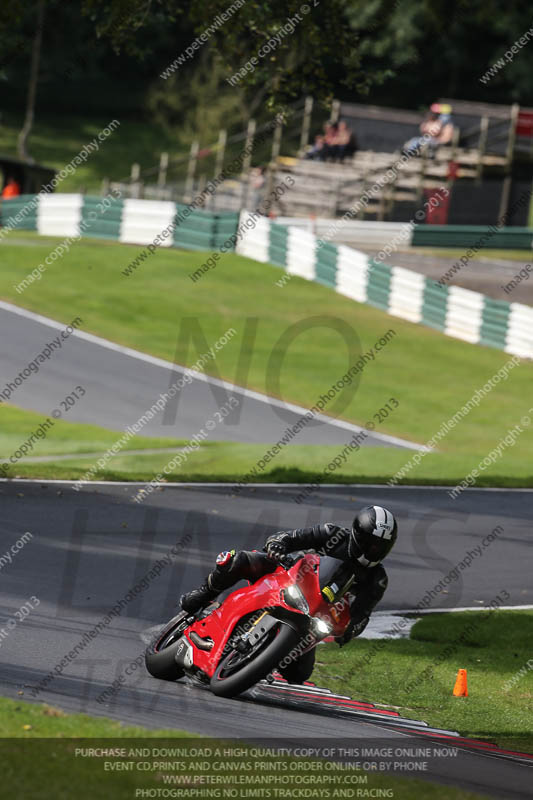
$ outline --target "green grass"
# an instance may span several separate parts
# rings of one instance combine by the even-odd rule
[[[74,192],[83,190],[89,193],[100,193],[102,180],[106,176],[114,181],[129,177],[132,163],[139,163],[143,169],[157,166],[161,152],[167,151],[173,157],[186,155],[187,149],[182,146],[178,153],[176,139],[163,129],[154,124],[146,124],[146,122],[121,118],[119,127],[104,141],[99,143],[99,151],[93,151],[86,162],[77,168],[74,174],[66,177],[57,187],[58,192]],[[65,166],[113,120],[112,116],[88,119],[84,117],[67,116],[59,118],[39,115],[29,140],[29,151],[38,163],[60,170]],[[0,154],[16,156],[16,142],[23,121],[21,117],[7,112],[0,126]]]
[[[11,465],[8,459],[45,419],[44,415],[0,403],[0,463],[9,464],[9,476],[57,479],[79,479],[94,466],[99,456],[107,451],[122,435],[121,431],[115,432],[96,426],[57,420],[44,439],[38,439],[27,458],[50,456],[47,461],[33,463],[22,459]],[[260,460],[270,445],[206,441],[199,450],[189,455],[186,461],[167,476],[168,481],[240,481]],[[142,454],[128,452],[134,450],[178,449],[186,444],[185,440],[135,436],[126,443],[122,451],[94,473],[94,479],[113,480],[150,481],[174,458],[172,452]],[[253,482],[286,482],[303,483],[314,482],[326,464],[340,452],[341,446],[292,445],[280,452],[278,456],[253,478]],[[324,480],[325,483],[384,482],[412,456],[411,451],[373,448],[360,450]],[[456,485],[464,476],[468,463],[463,454],[433,453],[425,456],[420,466],[405,478],[406,483],[410,481]],[[478,484],[490,486],[496,483],[511,487],[529,486],[531,470],[528,454],[513,449],[507,463],[512,465],[512,474],[508,475],[498,471],[498,463],[485,472]],[[68,460],[54,460],[57,455],[72,455]]]
[[[0,698],[0,738],[52,738],[56,737],[89,738],[132,738],[139,737],[148,738],[173,737],[198,739],[199,735],[175,729],[161,730],[152,730],[137,726],[129,726],[117,721],[101,717],[94,717],[84,714],[68,714],[58,708],[45,704],[38,704],[6,698]]]
[[[121,431],[115,432],[96,426],[57,420],[44,438],[37,440],[26,458],[50,456],[47,461],[35,463],[22,459],[11,465],[8,459],[45,419],[44,415],[5,404],[0,404],[0,464],[9,464],[9,476],[57,479],[79,479],[94,466],[99,456],[107,451],[122,435]],[[304,483],[313,482],[318,478],[325,483],[384,482],[412,456],[412,451],[383,448],[361,449],[327,477],[321,475],[323,468],[342,450],[341,446],[292,445],[281,451],[277,457],[253,477],[253,482],[281,482]],[[166,480],[191,481],[237,482],[247,475],[263,456],[269,445],[205,441],[199,450],[189,455],[184,463],[169,473]],[[142,454],[128,452],[134,450],[178,449],[186,444],[185,440],[135,436],[130,439],[119,453],[94,473],[94,479],[148,481],[161,472],[173,457],[172,452]],[[458,484],[467,472],[474,458],[482,459],[484,454],[471,452],[468,460],[464,453],[428,453],[419,466],[406,476],[403,482]],[[509,473],[502,472],[498,462],[483,473],[477,485],[488,486],[528,487],[531,483],[531,468],[528,453],[516,448],[511,450],[506,462]],[[68,460],[54,460],[57,455],[72,455]]]
[[[7,471],[8,477],[22,476],[27,477],[78,477],[93,466],[98,457],[115,444],[123,434],[123,431],[112,432],[94,425],[84,425],[63,420],[53,420],[54,426],[45,430],[46,436],[34,442],[32,450],[28,452],[27,458],[50,455],[51,464],[36,464],[26,463],[22,460],[11,462],[10,457],[14,455],[20,446],[29,439],[33,431],[37,430],[46,417],[33,411],[28,411],[3,404],[0,407],[0,464],[2,468],[2,478]],[[166,439],[135,436],[125,443],[123,451],[150,449],[171,448],[176,451],[184,443],[178,439]],[[85,469],[68,475],[60,475],[62,462],[54,463],[54,456],[81,453],[94,453],[84,459]],[[173,456],[173,452],[159,455],[169,461]],[[68,464],[70,469],[71,463],[69,459]],[[129,457],[135,459],[135,455]]]
[[[42,704],[33,704],[0,698],[0,737],[6,740],[0,745],[3,758],[2,788],[5,796],[31,798],[35,800],[71,800],[75,786],[75,796],[81,800],[92,800],[97,797],[112,797],[121,800],[134,797],[136,789],[162,786],[158,773],[171,771],[163,769],[148,771],[104,771],[104,762],[161,762],[162,758],[157,756],[105,758],[75,757],[75,747],[125,747],[127,754],[130,747],[236,747],[236,743],[210,740],[178,730],[155,730],[123,725],[118,722],[103,718],[93,718],[83,714],[66,714],[58,708]],[[371,774],[363,789],[392,789],[397,800],[411,800],[414,796],[422,800],[481,800],[484,796],[415,779]],[[200,757],[182,756],[179,760],[191,764],[189,775],[207,774],[205,770],[194,768],[191,763],[200,761]],[[256,767],[253,773],[240,771],[236,774],[267,774],[267,770]],[[225,757],[225,761],[242,761],[242,759]],[[238,741],[237,747],[246,747],[246,743]],[[183,773],[183,767],[173,774]],[[284,758],[274,760],[291,761]],[[351,775],[358,774],[350,770]]]
[[[389,705],[398,709],[403,716],[421,719],[435,726],[456,730],[466,736],[487,739],[503,747],[533,753],[533,671],[529,671],[507,692],[503,687],[527,662],[533,651],[533,611],[479,611],[428,615],[419,620],[412,629],[410,639],[390,640],[356,640],[341,649],[332,644],[322,646],[317,653],[317,666],[312,677],[318,684],[367,701]],[[469,697],[455,698],[452,693],[458,668],[467,669]],[[462,644],[456,641],[463,633],[467,633]]]
[[[37,440],[28,456],[36,456],[85,453],[97,453],[104,452],[116,442],[123,432],[113,432],[97,426],[69,422],[64,420],[55,420],[53,427],[48,429],[45,437]],[[2,404],[0,408],[0,461],[10,457],[31,435],[47,417],[41,414]],[[124,446],[124,450],[181,447],[182,440],[138,436],[129,440]]]
[[[205,371],[239,382],[246,380],[237,372],[241,358],[250,356],[248,386],[309,407],[345,373],[353,361],[337,332],[314,324],[317,317],[329,317],[352,326],[366,353],[390,328],[396,332],[391,341],[365,369],[358,388],[341,411],[344,419],[364,425],[394,395],[400,407],[375,429],[417,442],[426,442],[510,357],[500,351],[468,344],[351,301],[317,284],[294,278],[282,289],[274,285],[280,274],[278,269],[233,255],[222,256],[216,268],[194,283],[188,277],[204,260],[207,254],[160,250],[127,279],[120,272],[139,251],[140,247],[82,240],[21,295],[13,287],[45,257],[57,240],[43,240],[20,231],[11,233],[1,245],[0,295],[5,299],[67,323],[79,314],[85,330],[173,361],[180,332],[194,324],[205,338],[179,350],[178,362],[190,365],[232,326],[237,334],[216,356],[216,370],[208,363]],[[439,445],[439,454],[428,456],[408,475],[408,482],[455,481],[462,479],[519,420],[528,409],[533,366],[524,362],[501,383]],[[483,474],[483,482],[531,485],[533,475],[527,457],[533,441],[531,429],[524,432],[515,447],[504,449],[502,458]],[[350,458],[347,474],[360,477],[391,476],[411,455],[390,448],[374,451],[371,465],[361,454]],[[207,449],[197,458],[218,474],[235,473],[232,463],[254,464],[259,449],[220,447],[216,466],[212,461],[215,450]],[[270,468],[300,469],[310,461],[325,465],[321,450],[291,450],[291,459],[277,458]],[[281,336],[297,323],[309,326],[292,341],[281,365],[278,386],[272,353]],[[246,325],[249,317],[257,317],[257,336]],[[139,462],[130,461],[122,466],[131,473]],[[337,400],[325,410],[339,413]],[[16,245],[22,237],[28,246]],[[280,436],[286,424],[280,419]]]

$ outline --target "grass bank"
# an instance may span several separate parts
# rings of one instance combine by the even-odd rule
[[[57,192],[77,192],[82,190],[90,194],[100,194],[102,181],[105,177],[115,180],[129,177],[132,163],[139,163],[142,168],[155,167],[159,162],[161,152],[170,152],[172,159],[179,155],[186,156],[188,148],[177,145],[175,138],[162,128],[144,121],[121,118],[120,124],[108,138],[98,144],[98,150],[93,149],[86,162],[77,167],[74,174],[67,176],[57,187]],[[37,162],[56,169],[60,171],[113,120],[113,116],[88,118],[75,116],[49,117],[39,114],[32,131],[29,144],[30,152]],[[23,118],[9,112],[4,114],[0,128],[0,153],[17,157],[17,138],[23,123]]]
[[[45,419],[44,415],[3,404],[0,408],[0,465],[7,465],[8,477],[77,480],[91,470],[92,479],[148,482],[171,462],[178,450],[187,444],[186,440],[134,436],[101,468],[95,464],[124,434],[120,431],[115,432],[96,426],[57,420],[44,438],[37,440],[26,458],[12,463],[10,459]],[[361,449],[332,472],[324,476],[324,468],[342,451],[342,446],[292,445],[281,450],[276,458],[255,474],[251,482],[310,483],[384,483],[413,457],[413,451],[378,447]],[[181,464],[172,468],[166,477],[168,481],[240,482],[262,459],[271,444],[242,444],[231,442],[204,442],[198,450],[189,454]],[[461,453],[429,453],[400,483],[457,485],[472,466],[483,458],[483,452]],[[519,447],[512,451],[506,462],[507,473],[496,463],[483,473],[477,486],[529,487],[533,481],[530,456]],[[32,458],[42,459],[33,463]]]
[[[355,640],[339,650],[337,644],[327,644],[320,647],[313,679],[319,684],[358,698],[396,708],[406,717],[413,716],[435,726],[455,730],[468,737],[487,739],[505,748],[533,752],[533,670],[521,671],[531,657],[533,650],[533,611],[478,611],[426,615],[413,626],[410,639]],[[452,694],[458,668],[468,669],[469,697],[456,698]]]
[[[379,431],[423,443],[430,439],[510,358],[503,352],[458,341],[426,328],[391,317],[369,306],[358,304],[319,285],[294,277],[281,290],[275,283],[280,273],[275,268],[233,255],[222,256],[214,269],[194,283],[188,276],[206,259],[206,254],[160,249],[129,278],[120,272],[142,248],[115,243],[81,240],[21,295],[13,287],[47,256],[56,240],[44,240],[24,234],[13,232],[0,245],[3,265],[0,277],[0,295],[5,299],[67,323],[78,314],[83,320],[82,328],[112,340],[190,366],[231,327],[236,332],[205,371],[311,408],[346,372],[357,357],[337,330],[342,325],[352,345],[359,339],[362,352],[370,355],[359,380],[326,407],[328,413],[362,425],[372,419]],[[522,362],[439,442],[439,453],[423,459],[408,475],[408,482],[459,481],[519,422],[528,409],[533,366]],[[525,455],[533,445],[533,434],[530,427],[520,437],[518,446],[504,448],[501,458],[484,472],[480,484],[532,485],[532,474]],[[407,459],[398,450],[374,450],[371,465],[357,453],[347,465],[349,476],[373,479],[390,477]],[[224,448],[219,448],[215,474],[233,479],[236,469],[228,473],[228,462],[254,463],[257,451],[230,446],[235,454],[227,460]],[[269,481],[278,469],[300,470],[303,463],[293,447],[289,461],[275,460]],[[375,416],[393,396],[399,406],[378,424]],[[318,449],[316,459],[305,450],[305,459],[325,463]],[[136,461],[120,466],[135,476]],[[386,345],[378,350],[376,343],[390,331]],[[216,449],[206,448],[207,460],[216,454]],[[187,468],[189,475],[196,470],[192,459]],[[280,437],[286,426],[280,419]]]

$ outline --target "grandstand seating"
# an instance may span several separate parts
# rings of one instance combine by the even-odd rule
[[[457,165],[455,179],[477,179],[482,169],[501,168],[506,165],[506,157],[497,155],[482,154],[477,150],[450,146],[440,148],[433,159],[423,155],[402,160],[401,153],[378,153],[371,151],[358,151],[351,161],[343,164],[326,163],[294,158],[279,158],[276,165],[274,184],[280,183],[288,172],[295,177],[295,185],[283,195],[282,213],[293,216],[303,216],[311,214],[335,217],[354,207],[363,195],[368,191],[369,203],[361,206],[355,216],[360,219],[372,215],[381,220],[389,218],[396,204],[420,202],[426,189],[437,189],[447,185],[450,179],[450,161]],[[386,176],[389,169],[395,170],[395,176]]]
[[[432,158],[428,152],[402,160],[399,144],[418,132],[420,116],[417,112],[349,104],[338,104],[337,111],[354,126],[361,148],[342,164],[307,160],[303,156],[306,138],[300,138],[299,148],[292,131],[284,129],[277,139],[273,132],[271,167],[266,186],[267,192],[282,182],[289,172],[296,180],[269,209],[274,214],[295,217],[340,217],[350,210],[356,219],[407,221],[420,208],[427,192],[462,181],[466,198],[472,194],[469,184],[479,185],[482,179],[503,179],[509,176],[516,142],[517,121],[520,117],[518,106],[496,106],[492,104],[473,104],[460,101],[448,101],[458,113],[453,144],[438,148]],[[166,170],[162,181],[160,173],[157,183],[144,183],[137,164],[129,182],[110,184],[127,197],[186,202],[201,195],[209,179],[206,171],[196,176],[196,161],[191,161],[187,180],[167,184]],[[243,175],[237,174],[217,186],[216,191],[201,198],[201,207],[212,212],[232,211],[259,206],[261,200],[252,187],[253,177],[245,168]],[[490,222],[496,211],[483,206],[473,215],[459,213],[457,221],[477,224]],[[502,197],[500,215],[509,194],[509,185],[498,190]],[[293,120],[296,131],[304,112],[300,109]],[[146,177],[157,174],[158,168],[145,169]],[[282,141],[285,155],[279,154]]]
[[[355,208],[363,196],[368,195],[368,203],[361,205],[354,214],[355,219],[373,218],[381,221],[393,218],[394,209],[401,204],[421,204],[425,190],[438,189],[450,184],[450,163],[455,165],[454,179],[475,181],[484,171],[501,171],[508,164],[505,156],[482,153],[476,148],[441,147],[432,159],[426,156],[403,159],[401,153],[358,151],[353,158],[342,163],[321,162],[295,157],[278,156],[273,166],[272,186],[286,184],[285,179],[290,173],[295,179],[294,185],[287,189],[272,209],[275,214],[296,217],[303,216],[338,217]],[[256,207],[247,185],[247,175],[240,180],[232,179],[221,184],[213,197],[207,196],[205,206],[211,210],[238,210],[243,207]],[[146,187],[145,197],[163,199],[163,195],[154,187]],[[391,168],[395,171],[394,177],[386,174]]]

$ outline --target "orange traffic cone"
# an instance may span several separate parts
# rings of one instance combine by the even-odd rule
[[[467,669],[459,669],[457,675],[455,685],[453,691],[453,695],[457,697],[463,696],[468,697],[467,676]]]

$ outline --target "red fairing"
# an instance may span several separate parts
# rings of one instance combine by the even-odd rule
[[[194,652],[193,663],[211,678],[214,673],[225,646],[234,629],[243,617],[264,608],[284,608],[295,614],[302,613],[284,602],[281,590],[296,583],[303,593],[309,605],[309,616],[320,617],[333,626],[333,635],[337,636],[343,633],[350,619],[349,604],[345,601],[334,605],[324,600],[321,594],[318,578],[319,555],[306,554],[288,571],[280,566],[275,572],[265,576],[252,585],[238,589],[231,593],[222,605],[205,618],[194,622],[184,634],[190,642],[190,633],[194,632],[203,638],[210,637],[216,643],[210,651],[200,650],[191,642]]]

